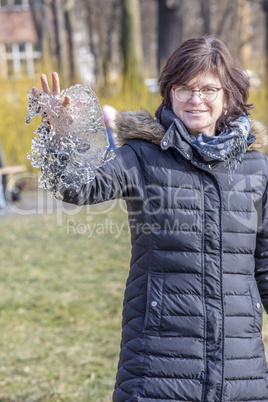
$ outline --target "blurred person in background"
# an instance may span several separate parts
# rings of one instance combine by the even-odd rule
[[[116,135],[114,131],[116,126],[115,123],[117,115],[117,110],[113,107],[109,105],[103,105],[102,108],[103,115],[104,121],[106,127],[107,135],[108,133],[109,146],[107,151],[114,150],[116,149]]]
[[[6,203],[6,201],[4,193],[3,181],[1,173],[0,174],[0,213],[5,211]]]
[[[6,177],[1,174],[1,170],[0,173],[0,214],[2,213],[3,215],[6,211],[6,200],[5,195],[6,181]],[[4,155],[3,150],[1,144],[0,145],[0,169],[4,167],[5,163],[4,159]]]

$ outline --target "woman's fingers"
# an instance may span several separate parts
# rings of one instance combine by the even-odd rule
[[[53,74],[52,72],[52,92],[55,94],[60,94],[60,90],[59,79],[58,75],[55,71]],[[51,92],[48,84],[47,78],[45,74],[42,74],[41,77],[41,81],[43,92],[48,93],[48,94]]]
[[[63,103],[64,108],[65,107],[71,103],[71,99],[70,96],[65,96]]]
[[[53,72],[52,75],[52,92],[55,94],[60,94],[59,76],[58,75],[56,72]],[[42,74],[41,77],[41,81],[43,92],[50,94],[51,92],[48,83],[47,78],[45,74]],[[63,106],[65,107],[71,103],[71,99],[69,96],[65,96],[64,100],[63,101]]]
[[[41,77],[41,83],[43,91],[44,92],[49,94],[50,93],[50,89],[48,83],[47,78],[45,74],[42,74]]]
[[[60,94],[60,90],[59,79],[58,74],[55,72],[53,72],[52,75],[52,87],[53,93],[58,94]]]
[[[35,87],[33,87],[32,90],[32,92],[34,96],[38,96],[38,95],[40,92],[39,88]]]

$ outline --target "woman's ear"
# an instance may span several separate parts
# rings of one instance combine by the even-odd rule
[[[228,106],[227,101],[225,98],[223,105],[223,112],[225,115],[228,110]]]

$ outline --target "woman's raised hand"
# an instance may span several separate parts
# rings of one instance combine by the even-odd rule
[[[53,72],[52,75],[52,93],[56,94],[60,94],[59,76],[58,75],[56,72]],[[41,77],[41,81],[43,92],[50,94],[51,92],[49,87],[47,78],[45,74],[42,74]],[[70,104],[71,103],[71,99],[69,96],[65,96],[64,100],[63,101],[63,106],[66,106]]]

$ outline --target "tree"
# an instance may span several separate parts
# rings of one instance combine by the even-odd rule
[[[159,72],[163,66],[168,58],[175,49],[182,43],[183,37],[183,22],[184,0],[158,0],[158,67]]]
[[[229,0],[226,2],[225,0],[224,4],[224,8],[220,14],[219,22],[218,20],[217,22],[217,26],[215,32],[216,36],[222,37],[224,33],[224,31],[231,30],[231,27],[234,27],[237,22],[238,14],[237,16],[238,5],[238,1]],[[218,6],[217,9],[218,11]]]
[[[263,0],[263,9],[266,15],[266,34],[265,51],[266,60],[265,69],[265,81],[267,86],[268,80],[268,0]]]
[[[202,22],[203,30],[202,28],[203,34],[214,34],[219,37],[222,37],[229,30],[231,26],[234,26],[233,21],[234,17],[236,22],[238,17],[237,12],[239,0],[226,0],[219,4],[218,0],[198,0],[200,7],[200,15]]]
[[[67,39],[70,56],[70,76],[71,82],[80,82],[80,70],[79,65],[78,50],[74,40],[76,32],[76,28],[75,5],[75,0],[70,0],[66,3],[65,12],[65,22],[67,35]]]
[[[40,23],[38,20],[36,12],[36,1],[34,0],[29,0],[29,5],[33,21],[34,25],[38,40],[39,43],[41,43],[42,39],[42,31]]]
[[[143,83],[143,55],[142,46],[141,23],[139,0],[121,0],[122,8],[122,42],[123,64],[123,72],[124,86],[127,85],[130,90],[135,88]]]
[[[211,7],[210,0],[200,0],[201,10],[201,14],[203,21],[203,33],[206,34],[211,34]]]
[[[119,59],[119,36],[121,17],[121,0],[110,0],[108,3],[107,0],[83,0],[85,24],[87,31],[89,48],[94,60],[94,73],[96,80],[95,86],[99,89],[107,89],[110,83],[112,72],[115,73],[114,59]],[[114,76],[112,80],[116,80]]]
[[[29,4],[33,21],[42,53],[42,70],[47,73],[56,68],[59,72],[64,86],[72,84],[75,80],[79,81],[80,76],[79,71],[79,64],[77,48],[75,44],[76,27],[75,24],[75,0],[41,0],[38,7],[36,0],[29,0]]]
[[[58,62],[58,67],[64,87],[69,84],[69,64],[67,44],[66,37],[65,22],[65,18],[62,0],[53,0],[54,19],[55,23],[56,41],[57,46],[56,47],[56,51]]]
[[[34,25],[38,39],[38,43],[42,53],[42,65],[43,71],[47,73],[50,69],[52,64],[52,56],[53,52],[52,45],[52,40],[50,24],[50,18],[49,14],[50,8],[50,0],[41,0],[40,8],[36,6],[36,0],[29,0],[29,5]],[[38,15],[38,11],[41,15],[41,19]]]

